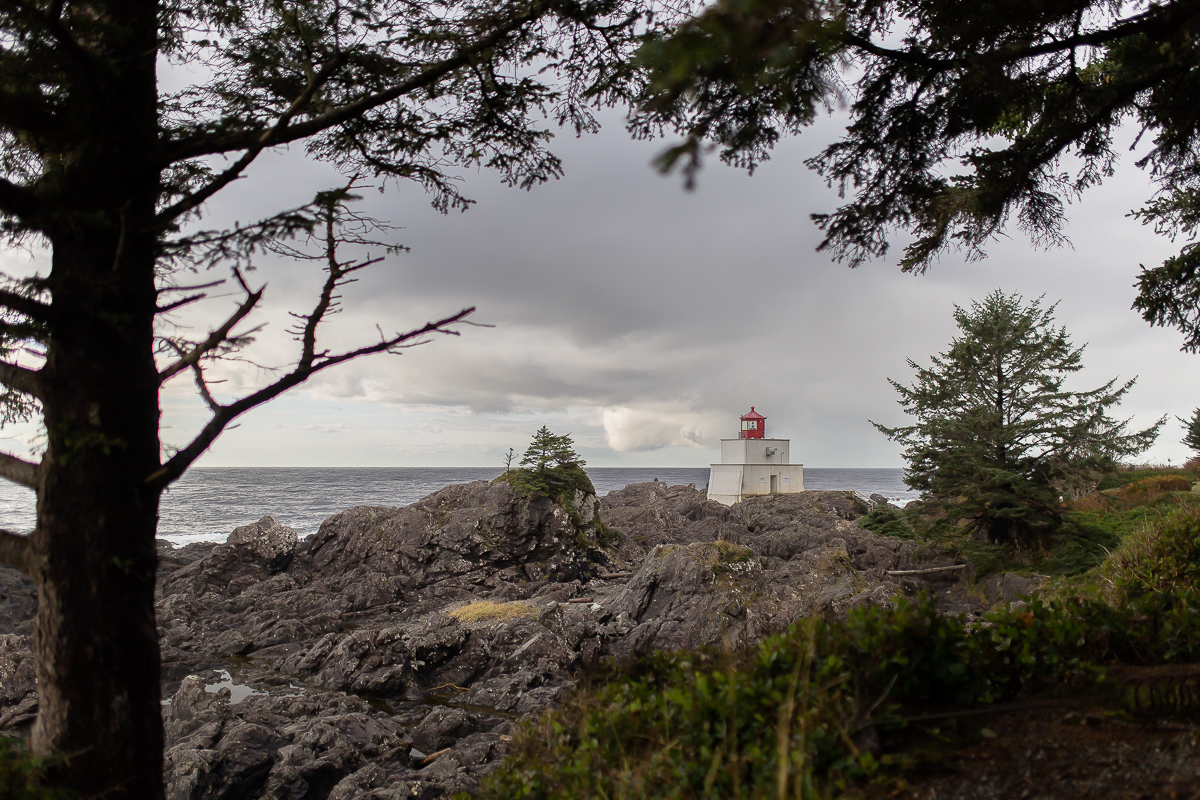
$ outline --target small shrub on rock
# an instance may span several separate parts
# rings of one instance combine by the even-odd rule
[[[523,494],[531,496],[546,496],[554,499],[564,506],[570,506],[576,491],[594,495],[596,490],[583,468],[585,463],[573,449],[573,443],[569,435],[555,435],[543,425],[535,434],[521,461],[521,468],[508,470],[495,480],[506,482]]]
[[[866,515],[858,520],[859,527],[881,535],[908,540],[918,538],[909,517],[905,511],[888,506],[877,506]]]

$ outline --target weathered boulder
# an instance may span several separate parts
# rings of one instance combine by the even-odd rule
[[[299,540],[295,530],[280,523],[270,516],[263,516],[258,522],[236,528],[226,540],[227,545],[245,548],[256,558],[262,562],[269,573],[276,573],[286,569],[293,557]]]

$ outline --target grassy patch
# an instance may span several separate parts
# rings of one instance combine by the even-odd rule
[[[449,615],[465,623],[472,624],[506,620],[533,616],[537,610],[533,605],[522,601],[504,602],[497,602],[489,600],[482,600],[472,602],[449,611]]]
[[[1200,508],[1200,493],[1191,492],[1189,482],[1177,475],[1148,471],[1121,473],[1136,478],[1116,489],[1071,501],[1062,509],[1062,525],[1048,536],[1045,548],[1031,553],[1017,553],[1012,546],[984,542],[956,521],[940,513],[927,513],[918,505],[904,509],[878,508],[858,520],[858,526],[881,535],[922,542],[930,552],[954,554],[972,563],[977,578],[1004,570],[1070,578],[1083,575],[1096,568],[1130,536],[1171,517],[1182,509]]]

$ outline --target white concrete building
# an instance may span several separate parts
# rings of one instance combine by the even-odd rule
[[[750,495],[781,494],[804,491],[803,464],[790,464],[789,457],[790,439],[765,438],[765,418],[752,408],[749,414],[742,416],[740,438],[721,440],[721,464],[711,464],[707,498],[730,506]]]

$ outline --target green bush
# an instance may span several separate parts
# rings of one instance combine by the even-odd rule
[[[1123,487],[1149,479],[1166,476],[1179,477],[1187,477],[1177,469],[1161,468],[1127,469],[1122,469],[1106,474],[1096,487],[1100,491]],[[1188,469],[1185,464],[1184,471]]]
[[[519,492],[528,496],[546,496],[557,500],[564,505],[571,505],[576,490],[595,495],[594,486],[584,469],[576,464],[567,464],[540,469],[534,468],[524,468],[512,469],[495,479],[495,482],[506,482]]]
[[[28,753],[24,741],[12,738],[0,737],[0,800],[64,800],[70,796],[65,790],[41,786],[40,782],[44,776],[49,762],[45,759],[32,756]]]
[[[909,518],[903,510],[887,506],[878,506],[857,521],[858,526],[878,534],[901,539],[916,539],[917,535]]]
[[[1156,523],[1147,525],[1127,538],[1122,544],[1100,568],[1100,577],[1108,587],[1114,602],[1125,603],[1156,594],[1169,593],[1200,589],[1200,508],[1186,508]]]
[[[895,609],[857,609],[843,622],[805,620],[742,655],[710,651],[653,654],[625,670],[596,676],[561,709],[524,728],[506,765],[488,779],[474,798],[696,798],[816,796],[841,792],[848,782],[888,774],[891,756],[877,758],[856,745],[855,733],[870,725],[887,736],[903,728],[906,714],[1005,700],[1055,683],[1061,689],[1097,680],[1104,664],[1200,659],[1200,596],[1190,592],[1176,595],[1158,593],[1122,609],[1091,599],[1070,599],[996,611],[970,630],[960,619],[938,615],[931,600],[901,601]]]

